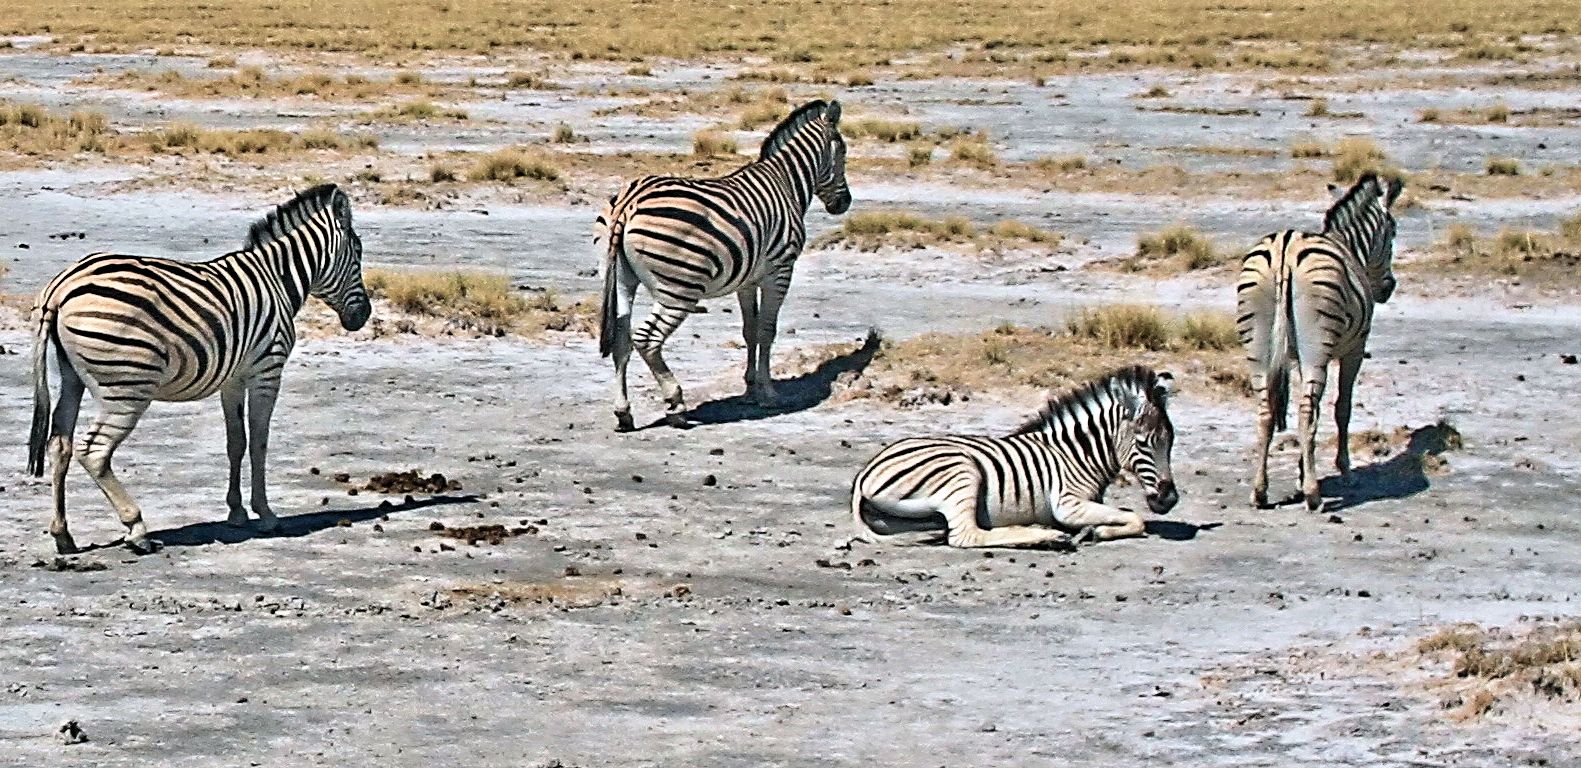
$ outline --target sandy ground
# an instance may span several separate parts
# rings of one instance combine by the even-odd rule
[[[18,765],[846,766],[851,765],[1505,766],[1581,764],[1573,733],[1506,719],[1453,724],[1425,689],[1428,673],[1320,661],[1402,648],[1443,622],[1511,623],[1526,615],[1570,615],[1581,590],[1581,526],[1573,512],[1581,430],[1571,418],[1581,317],[1572,306],[1501,294],[1457,299],[1403,279],[1398,300],[1381,309],[1360,386],[1354,429],[1420,428],[1448,418],[1465,437],[1443,474],[1424,475],[1404,456],[1359,468],[1351,482],[1326,481],[1331,511],[1253,510],[1246,503],[1252,404],[1185,394],[1175,405],[1177,473],[1187,497],[1144,538],[1069,551],[965,552],[932,545],[846,548],[848,480],[885,441],[924,431],[1004,431],[1037,404],[986,393],[964,404],[908,410],[829,400],[833,375],[859,358],[781,384],[790,407],[770,414],[742,403],[731,301],[690,320],[669,348],[702,426],[612,434],[607,371],[590,339],[306,339],[293,359],[274,424],[271,490],[286,531],[263,538],[223,526],[224,441],[217,402],[156,405],[118,457],[121,477],[140,500],[164,552],[140,559],[115,545],[121,527],[80,471],[70,478],[73,532],[98,548],[50,571],[47,484],[24,476],[29,336],[13,313],[0,329],[0,500],[0,740]],[[955,191],[946,205],[971,213],[1050,209],[1098,243],[1081,254],[1027,254],[986,262],[954,254],[815,252],[805,257],[782,322],[781,351],[858,338],[871,325],[899,338],[937,329],[977,330],[1002,320],[1048,324],[1068,305],[1121,298],[1224,308],[1231,300],[1228,275],[1155,283],[1090,270],[1048,271],[1180,214],[1164,200]],[[255,215],[260,201],[237,196],[102,192],[109,179],[60,169],[0,174],[0,244],[30,243],[12,262],[6,290],[29,291],[72,258],[96,247],[197,256],[225,250]],[[370,263],[459,263],[508,269],[524,283],[590,291],[589,208],[495,205],[486,219],[470,211],[359,210]],[[1205,216],[1246,238],[1317,211],[1230,198],[1204,202]],[[411,498],[347,491],[376,473],[408,469],[445,473],[461,490]],[[1453,212],[1487,229],[1509,220],[1550,222],[1563,205],[1506,199]],[[430,529],[499,524],[521,534],[473,546]],[[1419,214],[1401,220],[1405,246],[1430,241],[1436,218]],[[652,385],[635,375],[639,424],[660,414]],[[861,201],[926,199],[927,189],[877,186]],[[1274,471],[1280,487],[1294,487],[1294,451],[1281,450]],[[62,747],[53,730],[71,718],[91,740]],[[86,230],[86,242],[48,239],[62,230]],[[1120,488],[1117,503],[1141,507],[1136,490]]]

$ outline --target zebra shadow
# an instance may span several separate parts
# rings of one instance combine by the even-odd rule
[[[1198,524],[1184,521],[1151,519],[1144,522],[1145,530],[1148,536],[1170,541],[1189,541],[1195,539],[1200,532],[1213,530],[1221,527],[1222,523],[1215,522]]]
[[[866,369],[880,348],[881,338],[877,329],[869,331],[862,345],[853,351],[825,360],[813,371],[789,379],[779,380],[774,383],[780,402],[773,408],[762,408],[746,394],[739,394],[701,404],[685,414],[687,421],[694,425],[716,425],[763,419],[808,410],[827,400],[833,392],[833,385],[841,375],[851,372],[860,373]]]
[[[1407,498],[1429,489],[1428,468],[1438,455],[1461,446],[1461,435],[1452,425],[1441,423],[1414,429],[1404,450],[1386,460],[1353,469],[1348,479],[1335,475],[1320,480],[1320,492],[1327,500],[1325,511],[1340,511],[1373,501]]]
[[[436,506],[475,503],[479,500],[475,494],[460,495],[442,495],[400,503],[382,502],[374,506],[343,510],[331,510],[278,517],[280,526],[275,531],[265,532],[232,526],[222,521],[197,523],[150,533],[151,538],[166,546],[200,546],[210,544],[235,544],[254,539],[303,537],[347,523],[354,523],[377,519],[388,515]]]

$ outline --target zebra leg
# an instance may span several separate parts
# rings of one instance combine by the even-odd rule
[[[1268,478],[1268,456],[1274,433],[1276,418],[1270,391],[1265,381],[1253,374],[1254,397],[1259,404],[1258,433],[1255,449],[1255,472],[1253,480],[1252,503],[1255,508],[1264,509],[1271,508],[1267,498]],[[1274,375],[1289,376],[1288,371],[1280,371]]]
[[[978,486],[982,481],[975,476],[967,476],[966,481],[953,484],[939,505],[939,512],[945,516],[947,527],[946,541],[950,546],[964,548],[1014,547],[1069,543],[1070,537],[1062,531],[1039,526],[1016,525],[984,529],[979,524],[977,515],[979,503]]]
[[[246,450],[247,438],[245,423],[245,388],[237,385],[228,385],[221,390],[221,401],[225,424],[227,456],[229,465],[228,486],[226,500],[228,512],[227,523],[234,526],[246,526],[247,514],[243,506],[240,487],[241,461]]]
[[[1363,358],[1361,353],[1339,359],[1338,389],[1334,416],[1336,424],[1338,442],[1336,452],[1335,465],[1342,477],[1348,476],[1351,468],[1348,440],[1349,428],[1353,402],[1353,391]]]
[[[752,394],[757,403],[763,407],[773,407],[778,402],[778,396],[773,384],[771,370],[772,347],[777,334],[777,319],[788,289],[792,271],[787,267],[765,279],[761,286],[761,308],[757,332],[758,346],[755,364],[757,372],[757,385]]]
[[[66,555],[75,554],[78,550],[68,528],[66,514],[66,483],[73,453],[73,437],[85,384],[68,362],[63,359],[60,367],[61,389],[53,415],[48,448],[51,462],[53,506],[54,513],[49,529],[59,554]]]
[[[259,518],[255,528],[264,532],[275,531],[279,526],[279,520],[269,507],[266,489],[266,464],[271,417],[278,395],[279,381],[277,368],[276,375],[258,380],[247,389],[248,451],[251,464],[251,509]]]
[[[1082,531],[1076,538],[1077,542],[1092,538],[1102,541],[1145,535],[1145,525],[1140,515],[1100,503],[1083,499],[1065,498],[1059,500],[1053,511],[1055,519],[1061,526]]]
[[[628,391],[627,368],[632,350],[632,331],[631,324],[635,294],[639,282],[634,272],[625,258],[618,258],[608,268],[616,270],[616,302],[615,325],[611,354],[615,370],[614,414],[617,419],[616,432],[628,432],[636,428],[631,414]]]
[[[1323,506],[1315,460],[1315,446],[1318,420],[1320,415],[1320,405],[1326,383],[1326,370],[1318,369],[1315,376],[1308,375],[1299,410],[1299,436],[1301,455],[1301,490],[1309,510],[1318,512]]]
[[[128,547],[139,554],[149,554],[158,550],[159,544],[148,538],[147,529],[140,509],[116,476],[111,466],[113,455],[118,446],[133,430],[150,403],[149,398],[117,393],[115,399],[99,397],[103,409],[90,429],[78,455],[79,461],[99,486],[127,529],[126,542]]]
[[[662,347],[667,338],[675,332],[695,305],[683,307],[659,303],[655,303],[651,312],[641,328],[633,336],[633,343],[657,381],[667,406],[666,420],[673,426],[683,427],[687,426],[684,414],[686,409],[682,389],[662,356]]]
[[[744,379],[748,396],[755,392],[758,379],[756,374],[759,314],[758,301],[758,290],[755,285],[737,290],[737,297],[741,312],[742,332],[747,352]]]

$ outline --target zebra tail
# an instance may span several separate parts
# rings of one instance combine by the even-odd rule
[[[44,460],[50,427],[50,395],[47,366],[47,353],[56,338],[54,315],[41,301],[38,314],[33,355],[34,407],[29,442],[28,473],[37,478],[43,476]]]
[[[608,357],[614,352],[618,310],[618,281],[616,275],[623,246],[623,227],[616,212],[612,211],[607,224],[607,239],[604,266],[604,283],[602,297],[599,342],[601,356]]]
[[[1269,337],[1270,349],[1270,363],[1266,374],[1269,403],[1275,422],[1275,431],[1285,431],[1288,427],[1288,414],[1290,394],[1290,370],[1295,349],[1293,314],[1292,281],[1285,275],[1277,287],[1273,321]]]
[[[863,516],[862,511],[865,500],[860,489],[861,480],[867,472],[863,471],[858,473],[852,484],[851,493],[851,512],[854,524],[854,533],[853,540],[868,543],[873,543],[877,541],[876,534],[867,523]]]

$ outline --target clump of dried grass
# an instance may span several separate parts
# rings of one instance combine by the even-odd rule
[[[1136,251],[1130,256],[1111,263],[1120,271],[1158,274],[1169,274],[1202,270],[1223,266],[1231,261],[1230,255],[1220,252],[1208,237],[1189,225],[1179,222],[1158,232],[1139,235]]]
[[[444,320],[446,332],[455,329],[496,336],[508,333],[530,335],[549,330],[592,332],[596,307],[591,299],[569,301],[550,291],[527,293],[513,287],[506,275],[477,271],[395,270],[369,269],[364,272],[365,285],[374,297],[388,302],[394,310],[409,315]]]
[[[1056,246],[1062,235],[1018,221],[1002,220],[986,228],[978,227],[964,217],[956,216],[934,219],[906,211],[880,210],[855,213],[845,217],[840,228],[818,239],[814,245],[818,247],[838,245],[871,252],[883,247],[914,248],[966,245],[981,250],[1010,248],[1037,245]]]
[[[1546,620],[1516,631],[1464,623],[1442,629],[1416,642],[1414,650],[1420,657],[1447,664],[1451,677],[1440,683],[1448,692],[1443,704],[1455,719],[1470,720],[1498,713],[1502,706],[1521,699],[1573,705],[1581,702],[1581,620]]]

